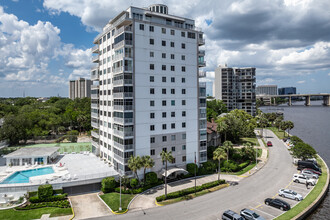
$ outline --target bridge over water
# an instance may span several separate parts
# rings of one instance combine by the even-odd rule
[[[292,104],[292,97],[304,97],[305,99],[305,104],[306,106],[310,106],[311,104],[311,97],[318,97],[322,96],[323,98],[323,105],[328,106],[330,106],[330,93],[323,93],[319,94],[298,94],[280,95],[257,95],[256,98],[262,100],[268,100],[270,103],[270,105],[276,105],[276,99],[274,99],[278,97],[283,98],[287,98],[288,100],[288,105],[291,106]]]

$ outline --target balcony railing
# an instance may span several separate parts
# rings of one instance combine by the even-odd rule
[[[96,142],[92,140],[91,141],[92,145],[98,148],[99,146],[98,142]]]
[[[91,90],[98,90],[99,89],[99,85],[91,85]]]
[[[119,66],[121,67],[114,68],[113,71],[114,74],[119,73],[121,73],[123,70],[123,66]]]
[[[113,85],[116,86],[131,85],[133,83],[132,79],[124,79],[126,80],[120,79],[122,80],[117,80],[113,82]]]
[[[206,88],[206,82],[199,82],[199,87],[202,88]]]
[[[99,94],[91,94],[91,99],[99,99]]]
[[[200,119],[202,119],[206,118],[206,113],[200,113]]]
[[[124,105],[126,106],[120,105],[114,105],[114,110],[121,110],[119,111],[128,110],[133,110],[133,105]]]
[[[99,114],[97,113],[91,112],[91,117],[99,119],[97,118],[99,118]]]
[[[198,38],[198,43],[201,47],[201,45],[205,45],[205,39],[203,38]]]
[[[92,103],[91,106],[91,108],[98,109],[99,109],[99,105],[94,103]]]
[[[114,134],[122,137],[127,137],[134,136],[134,132],[133,131],[127,132],[128,131],[123,132],[125,131],[114,130]]]
[[[200,67],[205,67],[206,65],[206,61],[198,61],[199,68]]]
[[[99,128],[99,123],[95,122],[91,122],[91,126],[94,128],[98,128],[97,129]]]
[[[131,92],[125,92],[121,93],[113,93],[113,97],[116,98],[132,98],[133,97],[133,93]]]
[[[133,123],[133,118],[122,118],[114,117],[114,122],[121,124],[124,124]]]
[[[203,151],[207,150],[207,146],[200,146],[200,149],[198,150]]]
[[[114,158],[119,162],[122,164],[124,164],[124,158],[121,157],[116,154],[114,154]]]
[[[199,107],[205,108],[203,107],[206,107],[206,103],[201,103],[200,102]]]
[[[199,78],[203,78],[206,77],[206,72],[204,71],[199,71]]]
[[[199,50],[199,54],[198,52],[199,56],[205,56],[205,50]]]
[[[207,156],[203,157],[200,157],[200,162],[199,160],[200,164],[202,162],[206,162],[207,160]]]
[[[99,134],[97,132],[93,131],[91,131],[91,136],[96,138],[99,139]]]
[[[133,70],[132,66],[125,66],[125,71],[131,72]]]
[[[96,45],[92,47],[92,53],[99,53],[99,45]]]
[[[92,62],[94,63],[98,63],[99,61],[99,55],[96,55],[92,57]]]

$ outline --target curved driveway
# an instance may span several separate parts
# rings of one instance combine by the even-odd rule
[[[293,173],[295,173],[296,169],[292,163],[292,159],[284,143],[276,137],[274,133],[268,130],[267,133],[268,137],[267,139],[272,141],[273,147],[269,148],[269,159],[266,165],[258,172],[251,176],[240,181],[237,186],[233,186],[186,201],[180,202],[175,204],[128,213],[124,215],[120,215],[97,219],[150,219],[215,219],[213,220],[220,219],[223,212],[228,209],[231,209],[238,212],[243,208],[254,208],[260,206],[263,202],[265,198],[275,196],[279,189],[284,187],[291,183]],[[260,211],[260,214],[267,218],[272,218],[272,216]],[[282,214],[279,210],[276,215]]]

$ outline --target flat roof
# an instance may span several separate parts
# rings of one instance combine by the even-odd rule
[[[4,156],[6,158],[21,158],[25,157],[29,158],[34,157],[40,157],[49,156],[53,154],[54,152],[58,151],[59,147],[25,147],[20,149],[19,149],[9,154]]]

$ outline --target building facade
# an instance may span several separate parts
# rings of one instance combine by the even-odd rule
[[[256,100],[256,90],[255,92],[256,84],[255,86],[256,80],[255,76],[256,68],[239,68],[223,66],[216,67],[215,73],[214,88],[215,93],[214,95],[216,99],[223,100],[227,107],[229,111],[236,109],[244,110],[248,113],[254,116],[256,113],[256,108],[255,104]]]
[[[171,151],[175,159],[169,166],[182,167],[195,161],[195,152],[197,163],[207,161],[206,146],[206,84],[199,82],[199,78],[205,76],[205,72],[198,69],[205,66],[205,51],[198,48],[205,44],[202,31],[195,27],[194,20],[184,18],[168,14],[168,8],[164,5],[157,4],[144,8],[130,7],[116,16],[103,28],[103,32],[95,38],[93,50],[94,55],[93,62],[97,64],[92,68],[91,78],[94,82],[91,88],[92,125],[95,129],[92,133],[92,139],[93,153],[108,161],[119,172],[131,173],[127,165],[128,159],[132,156],[150,155],[155,160],[155,165],[151,170],[159,173],[164,167],[159,154],[163,151]]]
[[[256,87],[256,95],[277,95],[277,85],[261,85]]]
[[[207,121],[207,146],[221,146],[221,138],[220,134],[217,130],[218,124],[212,118],[211,122]]]
[[[296,94],[296,87],[285,87],[283,88],[279,88],[278,91],[278,95],[283,95]]]
[[[91,97],[91,89],[92,81],[88,79],[80,78],[77,79],[79,80],[71,80],[69,83],[69,98],[72,99],[78,98]]]

